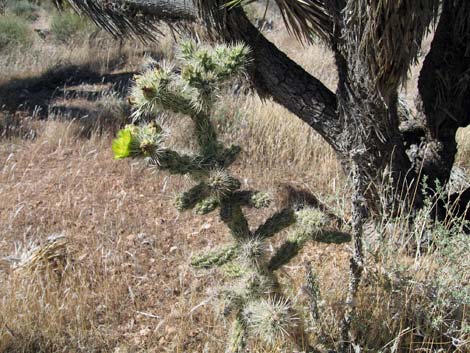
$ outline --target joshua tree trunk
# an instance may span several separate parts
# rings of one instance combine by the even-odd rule
[[[470,124],[470,40],[469,32],[470,3],[466,1],[445,1],[443,8],[441,18],[437,27],[431,49],[425,60],[420,74],[418,87],[420,97],[419,114],[420,122],[423,127],[422,133],[425,141],[420,147],[417,155],[418,161],[422,163],[423,174],[429,175],[431,183],[436,179],[444,185],[448,178],[453,165],[457,148],[455,137],[457,129]]]

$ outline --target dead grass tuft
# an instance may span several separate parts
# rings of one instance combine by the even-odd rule
[[[16,272],[23,276],[31,276],[36,272],[44,272],[50,270],[61,276],[65,269],[69,260],[69,252],[67,238],[63,235],[50,235],[43,244],[33,245],[28,249],[18,249],[14,257],[10,257],[10,261],[12,262],[12,266]]]

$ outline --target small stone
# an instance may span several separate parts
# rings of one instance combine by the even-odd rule
[[[122,345],[119,345],[121,346],[116,347],[113,352],[114,353],[128,353],[128,348],[126,346]]]
[[[146,327],[144,328],[139,331],[139,335],[141,336],[145,336],[149,334],[151,331],[152,330],[148,327]]]
[[[200,229],[202,230],[206,230],[211,228],[211,224],[209,223],[204,223],[201,227]]]
[[[166,334],[169,335],[173,334],[178,330],[175,327],[171,326],[167,326],[165,330]]]

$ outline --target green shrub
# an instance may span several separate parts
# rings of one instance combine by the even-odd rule
[[[0,16],[0,51],[6,48],[10,48],[14,46],[25,46],[31,44],[32,40],[32,32],[25,20],[16,16]]]
[[[56,40],[62,42],[67,43],[73,40],[83,40],[87,35],[91,33],[93,29],[93,25],[89,20],[82,17],[70,11],[60,13],[55,13],[52,18],[51,25],[51,32]]]
[[[24,0],[20,1],[13,1],[9,3],[8,7],[9,11],[17,16],[27,20],[32,21],[36,20],[38,17],[38,13],[39,8],[37,5],[33,4],[28,1]]]

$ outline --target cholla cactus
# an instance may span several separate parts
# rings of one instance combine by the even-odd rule
[[[194,132],[200,149],[191,155],[183,154],[165,147],[163,129],[155,122],[145,125],[130,125],[121,130],[113,144],[115,158],[144,157],[154,166],[172,173],[191,176],[195,182],[194,186],[178,195],[175,202],[176,208],[181,211],[193,209],[196,214],[203,215],[219,209],[220,218],[225,223],[233,237],[233,243],[218,250],[205,253],[193,258],[192,265],[197,268],[221,267],[231,277],[236,278],[232,286],[223,290],[224,314],[234,318],[231,338],[226,352],[243,352],[250,333],[272,345],[278,338],[291,337],[301,350],[305,350],[305,335],[300,334],[302,326],[290,301],[283,295],[275,271],[290,261],[308,240],[338,239],[322,230],[329,221],[322,212],[314,209],[304,209],[298,210],[288,207],[275,213],[255,230],[251,230],[243,211],[244,207],[258,208],[270,206],[270,198],[266,193],[241,189],[241,182],[229,173],[228,168],[234,161],[240,151],[238,146],[225,147],[218,139],[210,118],[213,104],[222,85],[243,72],[248,62],[249,50],[242,45],[203,48],[190,41],[181,45],[180,54],[181,68],[177,70],[175,66],[167,64],[157,65],[136,78],[131,98],[135,108],[134,117],[168,111],[189,115],[195,124]],[[268,255],[268,238],[297,222],[291,235],[273,256]]]

